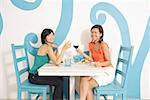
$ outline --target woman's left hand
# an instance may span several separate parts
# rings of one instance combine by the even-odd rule
[[[76,51],[81,54],[82,54],[82,50],[78,48],[77,47]]]
[[[95,66],[97,67],[101,67],[101,66],[100,62],[95,62]]]

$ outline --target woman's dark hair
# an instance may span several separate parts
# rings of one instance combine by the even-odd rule
[[[46,36],[52,33],[54,34],[53,30],[51,29],[44,29],[41,34],[41,40],[42,44],[45,44],[46,40]]]
[[[94,25],[91,29],[91,30],[95,28],[98,28],[100,33],[102,33],[102,35],[99,40],[99,42],[100,44],[103,40],[104,33],[103,28],[101,25]]]

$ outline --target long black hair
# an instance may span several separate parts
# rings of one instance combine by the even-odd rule
[[[41,40],[42,44],[45,44],[46,42],[46,36],[52,33],[54,34],[53,30],[51,29],[46,28],[46,29],[43,30],[41,34]]]
[[[104,31],[102,26],[100,25],[94,25],[91,29],[91,30],[95,28],[98,28],[100,33],[102,34],[102,35],[99,40],[99,44],[100,43],[103,41]]]

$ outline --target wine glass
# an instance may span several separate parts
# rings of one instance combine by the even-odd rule
[[[78,52],[77,53],[73,58],[75,63],[79,62],[80,60]],[[76,41],[73,45],[73,46],[75,49],[79,48],[79,45]]]
[[[76,41],[73,45],[73,46],[76,50],[79,46],[79,45]]]

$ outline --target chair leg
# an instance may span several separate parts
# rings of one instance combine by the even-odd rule
[[[96,100],[100,100],[100,94],[97,93],[96,96]]]
[[[126,95],[126,93],[123,93],[122,96],[122,100],[127,100]]]
[[[102,95],[104,98],[104,100],[107,100],[106,95]]]
[[[113,100],[116,100],[116,94],[113,95]]]
[[[46,100],[47,98],[47,92],[45,92],[47,91],[43,92],[43,100]]]
[[[32,93],[28,92],[28,100],[31,100],[31,94]]]
[[[21,90],[18,90],[17,100],[21,100]]]
[[[40,96],[40,94],[38,94],[35,99],[35,100],[39,100],[38,99]]]
[[[52,86],[50,86],[49,97],[50,95],[49,99],[52,100],[53,100],[53,95],[52,90]]]

